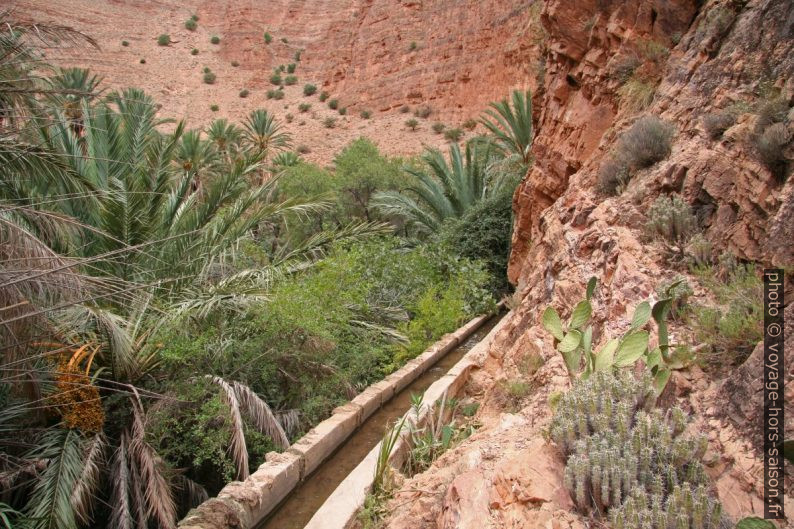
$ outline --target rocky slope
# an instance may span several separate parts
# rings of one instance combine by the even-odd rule
[[[601,286],[595,299],[595,328],[603,330],[594,342],[626,330],[634,305],[654,294],[654,286],[680,272],[667,265],[660,248],[641,239],[648,207],[658,195],[676,190],[694,207],[716,255],[730,251],[739,258],[777,266],[794,265],[792,237],[794,226],[794,178],[783,183],[759,162],[749,139],[759,118],[756,112],[743,112],[719,140],[710,139],[702,124],[704,115],[741,100],[754,107],[771,86],[780,90],[790,110],[794,96],[794,4],[782,1],[689,1],[545,0],[540,18],[546,31],[544,83],[535,96],[537,115],[534,166],[514,195],[516,218],[509,275],[517,288],[511,320],[493,342],[485,367],[472,378],[466,392],[483,403],[477,416],[484,425],[477,434],[439,459],[428,471],[404,482],[390,505],[392,512],[386,524],[390,528],[585,527],[591,523],[571,513],[571,501],[562,485],[563,461],[542,435],[550,417],[549,395],[570,386],[566,369],[549,336],[539,324],[539,313],[550,303],[567,314],[582,296],[587,278],[596,275]],[[758,347],[743,366],[725,376],[693,368],[675,373],[663,399],[676,400],[694,415],[697,429],[709,434],[708,470],[725,511],[733,518],[762,513],[762,461],[758,447],[762,349]],[[596,192],[598,172],[616,146],[616,138],[641,114],[654,114],[676,126],[671,155],[667,159],[635,175],[624,194],[608,198]],[[659,83],[650,106],[639,113],[617,95],[621,82],[616,74],[625,57],[642,55],[641,45],[651,39],[671,49],[655,70]],[[529,382],[533,391],[517,405],[505,392],[505,382],[517,379]],[[794,303],[787,308],[786,343],[794,338]],[[794,374],[794,352],[787,348],[786,375],[790,382]],[[526,371],[534,356],[545,361],[536,373]],[[787,433],[794,432],[794,409],[788,408]],[[789,383],[786,402],[794,403],[794,387]],[[791,491],[785,500],[788,513],[794,512]],[[655,73],[650,60],[637,67]],[[672,332],[687,333],[682,326]]]
[[[477,116],[489,102],[505,97],[512,88],[531,86],[534,78],[530,68],[537,51],[532,39],[533,1],[485,0],[452,0],[376,2],[369,0],[276,0],[264,4],[250,0],[157,0],[119,0],[96,2],[89,0],[11,0],[10,6],[17,17],[71,26],[97,39],[99,50],[52,50],[49,59],[61,65],[88,67],[105,78],[105,88],[134,86],[146,89],[161,104],[164,117],[187,119],[190,126],[201,126],[218,117],[241,121],[252,109],[265,107],[283,118],[292,113],[294,121],[285,125],[296,141],[312,149],[306,158],[326,164],[348,141],[363,135],[374,139],[389,155],[417,154],[425,144],[444,147],[444,138],[430,130],[435,120],[458,128],[465,119]],[[274,88],[269,81],[273,68],[295,62],[295,52],[302,52],[296,71],[299,84],[286,87],[284,100],[266,100],[266,91]],[[302,96],[303,83],[314,83],[349,110],[343,117],[313,97]],[[434,112],[413,133],[403,124],[409,116],[398,111],[404,106],[429,106]],[[218,77],[214,85],[202,83],[202,68],[209,67]],[[188,31],[183,24],[193,13],[199,17],[197,30]],[[170,34],[173,44],[163,47],[157,45],[157,35]],[[331,116],[338,120],[335,129],[324,128],[323,121]],[[302,101],[312,103],[312,109],[303,115],[297,108]],[[363,109],[372,112],[371,120],[359,117]],[[265,30],[273,36],[270,45],[263,42]],[[251,93],[244,99],[237,95],[243,88]],[[216,46],[209,42],[214,34],[221,38]],[[212,104],[220,106],[216,113],[209,109]]]

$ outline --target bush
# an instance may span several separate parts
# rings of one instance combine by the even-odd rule
[[[493,292],[504,293],[510,289],[507,279],[507,265],[510,249],[512,230],[512,202],[513,192],[520,179],[516,179],[504,186],[501,191],[477,203],[460,218],[447,220],[443,225],[439,238],[443,248],[448,249],[451,254],[482,263],[490,277],[488,285]]]
[[[364,119],[370,119],[371,115],[371,112],[368,110],[362,110],[360,113],[360,117]]]
[[[407,120],[406,120],[405,124],[410,130],[415,131],[418,127],[419,123],[417,119],[412,118]]]
[[[267,99],[272,99],[279,100],[283,99],[285,93],[281,90],[267,90],[266,95]]]
[[[310,84],[305,84],[303,88],[303,94],[306,96],[310,96],[316,93],[317,89],[316,85]]]
[[[444,123],[437,122],[432,125],[432,129],[435,133],[439,134],[444,131],[445,127]]]
[[[282,83],[282,78],[280,74],[279,73],[275,73],[270,76],[270,80],[271,84],[280,86]]]
[[[302,144],[297,147],[296,151],[301,154],[307,154],[311,152],[310,148],[306,145]]]
[[[203,73],[203,82],[207,84],[214,84],[216,80],[216,74],[210,71]]]
[[[281,42],[286,44],[288,43],[288,39],[286,37],[282,37],[281,40]]]
[[[338,109],[338,113],[343,116],[347,114],[347,109],[346,107],[342,107]]]
[[[199,18],[197,14],[193,14],[192,16],[191,14],[191,20],[198,22],[199,20]]]
[[[464,122],[462,126],[466,129],[470,131],[474,130],[477,126],[478,124],[477,120],[473,119],[469,119]]]
[[[462,129],[458,128],[453,128],[445,131],[444,136],[446,140],[453,142],[457,142],[463,137],[464,133]]]
[[[237,67],[239,66],[239,62],[235,61],[233,61],[230,63],[232,67]]]
[[[329,99],[328,106],[329,108],[335,110],[338,108],[339,103],[337,99],[331,99],[330,101]]]
[[[715,140],[720,138],[726,130],[735,124],[737,118],[737,114],[729,109],[714,113],[705,114],[702,120],[703,126],[709,138]]]
[[[763,284],[754,266],[729,262],[720,273],[715,267],[706,267],[694,270],[702,283],[715,296],[716,306],[694,305],[688,318],[689,325],[693,330],[695,343],[705,346],[699,348],[698,357],[710,367],[727,367],[739,365],[747,359],[758,342],[763,339]]]
[[[414,113],[415,116],[420,118],[425,119],[431,115],[432,113],[432,109],[428,106],[424,106],[420,107],[415,110]]]
[[[618,142],[617,147],[619,158],[627,163],[630,169],[634,170],[648,167],[666,158],[671,152],[674,129],[671,125],[654,116],[646,116],[639,119],[626,131],[622,134]]]
[[[328,92],[323,91],[319,96],[319,100],[322,102],[325,102],[330,96]]]
[[[285,121],[288,123],[292,123],[294,120],[294,115],[290,113],[289,113],[285,115]]]
[[[328,117],[323,120],[323,125],[327,128],[331,129],[335,127],[337,122],[337,119],[332,117]]]
[[[123,47],[127,47],[129,46],[129,42],[125,40],[124,40],[120,42]]]
[[[162,34],[158,36],[157,40],[157,44],[160,46],[168,46],[171,42],[170,36],[167,34]]]
[[[410,112],[410,106],[406,105],[404,105],[399,108],[400,113],[401,113],[405,114]]]
[[[216,45],[220,43],[220,38],[217,36],[212,36],[210,40],[211,43]]]
[[[145,64],[146,62],[145,58],[142,58],[139,60],[140,64]]]
[[[199,50],[197,48],[193,48],[190,53],[191,53],[191,55],[195,56],[199,54]]]
[[[239,97],[241,98],[245,98],[249,95],[249,91],[246,89],[244,89],[239,92]]]
[[[784,181],[788,170],[788,161],[785,154],[785,148],[792,141],[792,137],[785,123],[774,123],[766,128],[761,134],[754,137],[754,143],[758,157],[762,164],[780,181]]]
[[[271,43],[273,39],[272,35],[268,32],[265,32],[264,35],[264,41],[266,44],[270,44]]]
[[[219,110],[219,106],[216,104],[214,104],[210,106],[210,110],[214,112],[217,112]]]
[[[598,189],[601,193],[612,196],[622,193],[630,179],[630,174],[628,166],[623,160],[611,157],[604,160],[599,169],[598,178]]]
[[[192,19],[188,19],[185,23],[185,28],[191,31],[195,31],[197,27],[197,22],[191,18]]]
[[[202,72],[205,73],[209,73],[211,71],[210,68],[205,66],[204,68],[203,66]]]
[[[298,108],[299,112],[304,113],[308,112],[311,108],[311,104],[307,103],[299,103]]]
[[[300,62],[301,60],[301,56],[302,52],[299,50],[300,51],[296,51],[293,57],[296,62]]]
[[[287,65],[287,73],[289,73],[291,74],[295,72],[296,68],[296,64],[295,63],[291,63]]]
[[[616,60],[612,69],[611,77],[622,83],[626,83],[632,76],[637,69],[643,62],[635,55],[632,54],[621,57]]]
[[[297,84],[298,80],[297,76],[293,75],[287,75],[284,79],[284,83],[285,85],[290,86]]]
[[[652,103],[656,90],[656,83],[652,80],[646,78],[642,76],[633,75],[626,83],[617,90],[618,95],[621,101],[627,108],[633,112],[638,112],[648,107]]]

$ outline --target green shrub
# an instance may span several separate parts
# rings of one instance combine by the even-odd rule
[[[413,52],[414,50],[415,52],[418,48],[418,44],[414,41],[412,41],[409,46],[409,51]]]
[[[279,100],[283,99],[285,93],[281,90],[267,90],[266,95],[267,99],[272,99]]]
[[[287,66],[287,73],[289,73],[291,74],[295,72],[296,68],[296,64],[294,63],[289,63]]]
[[[279,73],[275,73],[270,76],[270,80],[271,84],[276,85],[281,85],[282,83],[282,78],[280,74]]]
[[[657,63],[667,59],[669,55],[670,51],[668,47],[658,41],[651,39],[642,39],[638,41],[637,46],[638,53],[647,60],[650,60]]]
[[[301,61],[301,54],[302,54],[301,50],[297,51],[296,51],[293,57],[294,61],[299,62]]]
[[[327,92],[323,91],[319,96],[319,100],[322,102],[325,102],[330,96],[331,95]]]
[[[330,99],[328,102],[328,106],[329,108],[334,110],[338,109],[339,105],[339,103],[337,99]]]
[[[294,120],[294,115],[290,113],[289,113],[285,115],[285,121],[288,123],[292,123]]]
[[[338,111],[339,115],[343,116],[347,114],[347,109],[346,107],[342,107],[338,109]]]
[[[310,96],[316,93],[317,89],[316,85],[310,84],[305,84],[303,88],[303,94],[306,96]]]
[[[237,61],[233,61],[230,63],[232,67],[239,67],[239,62]]]
[[[432,113],[432,108],[426,105],[425,106],[419,107],[414,111],[414,115],[417,117],[424,119],[428,118]]]
[[[195,56],[199,54],[199,50],[197,48],[193,48],[191,51],[191,55]]]
[[[210,71],[203,73],[203,82],[207,84],[214,84],[216,80],[216,74]]]
[[[290,86],[297,84],[298,80],[297,76],[293,75],[287,75],[284,79],[284,83],[285,85]]]
[[[199,20],[199,16],[197,14],[193,14],[192,16],[191,14],[191,20],[198,22]]]
[[[283,73],[286,71],[286,67],[284,64],[280,64],[275,70],[274,68],[274,72],[279,73]]]
[[[239,97],[241,98],[245,98],[249,95],[249,91],[246,89],[244,89],[239,92]]]
[[[286,44],[288,43],[288,39],[286,37],[282,37],[281,40],[281,42]]]
[[[406,120],[405,124],[409,129],[413,131],[417,130],[419,124],[418,120],[417,120],[413,118]]]
[[[445,131],[444,134],[445,139],[452,142],[457,142],[463,137],[464,133],[462,129],[458,128],[453,128]]]
[[[656,90],[656,82],[653,80],[640,75],[635,74],[630,77],[617,91],[621,101],[631,112],[638,112],[648,107],[652,103]]]
[[[599,191],[604,194],[612,196],[622,193],[630,179],[630,174],[628,166],[623,160],[613,157],[609,157],[604,160],[599,169],[597,186]]]
[[[617,58],[612,67],[611,77],[622,83],[626,83],[632,76],[637,69],[643,62],[634,54],[630,54]]]
[[[406,105],[404,105],[400,107],[399,111],[404,114],[410,112],[410,106]]]
[[[463,123],[462,127],[470,131],[474,130],[477,126],[478,124],[477,120],[473,119],[468,119]]]
[[[197,22],[191,18],[192,19],[188,19],[185,23],[185,28],[191,31],[195,31],[197,27]]]
[[[311,152],[310,148],[306,145],[302,144],[297,147],[296,151],[301,154],[307,154]]]
[[[432,125],[432,129],[435,133],[439,134],[443,132],[445,128],[445,127],[444,123],[437,122]]]
[[[129,42],[125,40],[124,40],[120,42],[123,47],[127,47],[129,46]]]
[[[693,329],[695,343],[699,345],[698,358],[711,367],[727,367],[739,365],[749,356],[757,343],[763,339],[763,284],[754,266],[729,262],[720,273],[715,267],[707,267],[696,269],[696,273],[703,284],[713,295],[716,301],[716,306],[702,304],[694,305],[688,319],[689,325]]]
[[[271,43],[273,39],[272,35],[268,32],[265,32],[264,35],[264,40],[266,44],[270,44]]]
[[[160,46],[168,46],[171,42],[170,35],[166,34],[162,34],[158,36],[157,40],[157,44]]]
[[[311,108],[311,104],[307,103],[299,103],[298,108],[299,112],[304,113],[308,112]]]
[[[216,104],[214,104],[210,106],[210,110],[214,112],[217,112],[219,110],[219,106]]]
[[[328,117],[323,120],[323,125],[327,128],[331,129],[335,127],[337,122],[337,119],[332,117]]]
[[[371,112],[368,110],[362,110],[360,113],[360,117],[364,119],[370,119],[371,115]]]
[[[638,169],[648,167],[666,158],[671,153],[672,139],[674,132],[672,125],[663,121],[655,116],[646,116],[639,119],[625,132],[621,136],[617,146],[620,158],[624,160],[632,169]]]
[[[146,63],[146,59],[144,58],[142,58],[139,60],[140,64],[144,64]]]
[[[518,178],[513,181],[506,183],[499,192],[477,203],[460,218],[447,220],[443,225],[439,238],[443,247],[449,249],[450,253],[475,261],[481,262],[490,275],[489,285],[492,291],[501,293],[509,291],[509,284],[507,280],[507,265],[511,242],[512,226],[512,202],[513,192],[518,182]]]
[[[209,67],[205,66],[204,68],[203,66],[202,72],[204,73],[208,73],[212,70]]]
[[[216,45],[220,43],[220,38],[217,36],[212,36],[210,40],[211,43]]]

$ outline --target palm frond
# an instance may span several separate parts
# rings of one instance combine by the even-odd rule
[[[98,433],[85,443],[85,456],[82,471],[72,492],[71,499],[72,506],[82,524],[87,524],[91,521],[95,492],[99,484],[101,471],[104,466],[106,441],[103,433]]]
[[[111,526],[120,529],[133,529],[134,524],[130,502],[130,483],[131,479],[128,464],[128,459],[127,446],[128,442],[126,434],[123,434],[120,439],[119,444],[114,453],[111,463],[111,484],[112,490],[110,506],[111,506]]]
[[[259,431],[267,435],[281,448],[285,450],[289,448],[290,444],[285,432],[280,423],[266,402],[259,397],[256,393],[247,386],[239,382],[234,381],[232,386],[242,409],[250,418]]]
[[[230,432],[231,438],[229,450],[237,468],[237,479],[242,480],[246,479],[249,475],[248,456],[244,433],[244,425],[241,413],[240,404],[237,393],[231,385],[221,378],[216,376],[207,375],[207,378],[222,388],[222,399],[228,407],[231,417]]]

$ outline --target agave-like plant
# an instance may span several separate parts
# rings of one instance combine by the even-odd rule
[[[531,94],[529,90],[525,92],[517,90],[512,92],[512,105],[506,100],[491,103],[486,115],[480,121],[491,134],[491,139],[499,152],[504,156],[517,156],[527,168],[531,161],[531,147],[534,135],[532,121],[532,115]]]
[[[486,169],[489,157],[487,143],[469,141],[462,153],[459,144],[451,144],[449,150],[449,162],[440,151],[433,149],[426,150],[422,157],[425,167],[419,168],[405,167],[405,171],[415,178],[415,184],[402,191],[389,191],[377,193],[373,200],[373,206],[385,215],[402,218],[420,234],[435,233],[446,219],[460,217],[475,204],[498,190],[502,179],[500,174],[493,173],[489,174]]]

